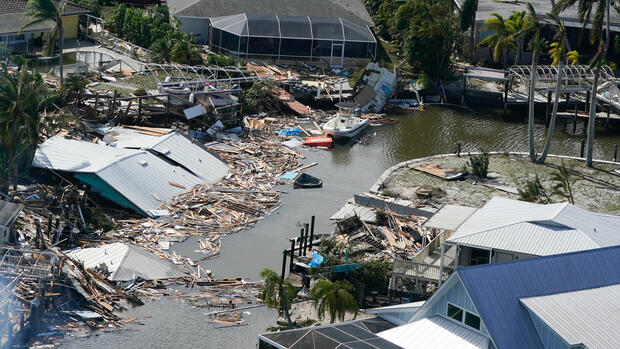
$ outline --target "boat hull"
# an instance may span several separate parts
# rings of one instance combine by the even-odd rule
[[[361,134],[369,125],[369,121],[367,119],[362,122],[349,129],[343,129],[327,127],[324,126],[323,129],[325,133],[331,136],[335,139],[354,138]]]

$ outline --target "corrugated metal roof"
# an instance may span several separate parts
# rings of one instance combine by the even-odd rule
[[[616,285],[538,297],[534,297],[521,299],[521,303],[539,318],[570,345],[582,344],[589,348],[617,348],[620,344],[620,333],[618,329],[620,325],[620,283]]]
[[[93,173],[108,165],[125,157],[139,153],[141,152],[136,150],[108,147],[104,145],[95,143],[66,139],[62,137],[53,137],[38,146],[33,161],[33,167],[45,168],[68,172],[76,172]]]
[[[489,341],[487,337],[456,322],[437,315],[429,318],[425,318],[403,325],[378,333],[377,335],[389,341],[406,349],[416,349],[420,348],[431,349],[460,348],[458,349],[487,349]]]
[[[423,227],[454,231],[475,212],[478,208],[448,204],[447,204],[442,207],[432,216],[428,220],[424,222]]]
[[[529,259],[506,263],[501,263],[460,268],[450,278],[460,277],[481,318],[498,349],[543,348],[528,312],[520,303],[519,299],[607,286],[620,283],[620,274],[617,269],[620,264],[620,246]]]
[[[348,202],[339,210],[335,214],[330,217],[330,220],[334,220],[338,221],[352,217],[356,214],[362,221],[370,223],[376,223],[376,209],[369,207],[358,205]]]
[[[229,173],[230,169],[228,165],[213,155],[202,145],[193,141],[176,131],[168,129],[159,129],[163,132],[169,131],[168,134],[161,136],[154,136],[145,134],[137,130],[119,127],[115,127],[110,129],[106,134],[105,141],[114,146],[120,148],[150,149],[170,159],[184,167],[198,177],[210,183],[217,182]]]
[[[114,243],[112,244],[104,245],[94,248],[86,248],[69,253],[70,256],[83,262],[86,269],[91,269],[97,267],[102,264],[106,265],[110,274],[108,279],[114,281],[123,281],[134,280],[139,277],[145,280],[152,280],[174,278],[186,275],[174,267],[171,263],[143,250],[143,249],[137,246],[120,243]]]
[[[522,253],[531,255],[540,256],[572,252],[596,248],[601,247],[593,241],[582,232],[578,230],[554,226],[544,225],[526,222],[522,222],[503,227],[465,236],[460,238],[450,239],[450,242],[460,244]]]
[[[204,181],[178,166],[174,166],[147,151],[126,149],[110,147],[100,144],[65,139],[60,137],[53,137],[42,144],[38,147],[32,166],[69,172],[94,173],[115,190],[146,214],[153,216],[152,211],[171,198],[203,182]],[[171,183],[182,186],[182,188]]]
[[[620,245],[620,217],[599,214],[588,211],[567,203],[543,205],[497,197],[493,197],[481,208],[470,216],[446,241],[449,242],[518,252],[535,255],[546,255],[583,250],[593,248]]]

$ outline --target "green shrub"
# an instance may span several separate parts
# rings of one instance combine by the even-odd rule
[[[468,162],[468,166],[473,174],[480,178],[486,178],[488,174],[489,160],[489,155],[488,151],[484,150],[480,154],[476,155],[469,154],[470,158]]]
[[[147,95],[147,93],[145,89],[143,88],[139,88],[137,89],[132,93],[136,96],[142,96]]]

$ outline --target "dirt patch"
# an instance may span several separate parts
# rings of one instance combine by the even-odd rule
[[[441,206],[446,203],[452,203],[481,208],[492,196],[500,196],[519,200],[517,190],[524,188],[526,181],[538,175],[545,188],[552,188],[551,174],[556,171],[562,161],[573,170],[573,178],[577,181],[573,184],[574,200],[576,205],[591,211],[616,215],[620,215],[620,166],[609,164],[596,164],[594,168],[586,168],[582,162],[569,159],[549,158],[545,165],[532,164],[526,157],[511,155],[491,155],[489,161],[489,178],[483,180],[470,175],[464,180],[447,181],[415,170],[414,167],[422,165],[438,164],[440,168],[448,168],[461,171],[466,169],[469,156],[433,158],[411,163],[394,171],[383,183],[380,190],[385,195],[407,199],[421,205]],[[567,200],[553,195],[553,202],[563,202]],[[431,195],[426,195],[430,188],[437,188],[441,191],[431,191]]]

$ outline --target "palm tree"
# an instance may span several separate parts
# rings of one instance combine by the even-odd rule
[[[151,52],[151,59],[156,63],[169,63],[171,59],[171,52],[173,48],[174,44],[170,39],[166,38],[162,38],[155,41],[150,48]]]
[[[326,311],[330,317],[330,323],[334,323],[337,318],[343,322],[346,312],[354,312],[356,317],[359,309],[354,296],[350,293],[354,291],[353,285],[345,281],[332,281],[321,279],[314,284],[311,290],[311,296],[319,315],[319,319],[323,319]]]
[[[476,15],[478,4],[478,0],[465,0],[462,8],[460,20],[460,30],[464,32],[470,28],[470,48],[471,50],[470,55],[473,62],[475,52],[475,29]]]
[[[279,275],[274,271],[272,269],[266,268],[260,274],[264,281],[264,286],[260,296],[261,299],[268,307],[277,308],[280,315],[284,315],[287,321],[289,329],[294,327],[291,319],[290,312],[292,301],[297,297],[297,292],[293,286],[289,283],[285,283]]]
[[[3,183],[8,186],[8,176],[11,175],[14,189],[16,188],[20,167],[27,166],[31,163],[38,141],[39,135],[44,126],[41,117],[41,113],[50,103],[53,98],[45,87],[40,75],[28,73],[27,69],[23,69],[15,75],[0,73],[0,148],[4,165],[0,172],[0,177],[4,178]]]
[[[519,64],[521,53],[523,46],[523,41],[528,32],[524,30],[528,27],[528,16],[526,16],[526,11],[515,11],[509,18],[506,22],[506,26],[508,30],[511,34],[513,42],[516,42],[515,65]]]
[[[593,155],[593,141],[595,128],[597,93],[601,67],[606,56],[609,42],[610,40],[609,23],[610,0],[560,0],[553,8],[552,12],[556,15],[577,4],[579,17],[582,23],[582,31],[591,23],[589,40],[591,45],[597,45],[597,52],[590,62],[590,67],[594,69],[594,76],[592,85],[587,137],[587,145],[586,166],[591,167]],[[607,32],[605,42],[602,37],[603,26],[606,10],[607,12]]]
[[[192,64],[200,64],[202,60],[200,53],[194,44],[193,44],[188,40],[177,40],[171,50],[170,55],[171,60],[177,63],[194,65]]]
[[[572,204],[574,204],[574,200],[573,196],[572,185],[577,181],[572,178],[572,168],[567,167],[563,159],[557,171],[556,171],[551,174],[551,179],[553,183],[552,188],[552,194],[557,195],[566,199]]]
[[[39,23],[49,20],[55,21],[55,29],[50,33],[48,45],[54,46],[55,37],[59,39],[60,43],[59,63],[60,69],[60,79],[62,82],[63,76],[63,61],[64,39],[64,30],[62,20],[62,15],[66,6],[66,1],[64,0],[59,2],[52,0],[28,0],[26,16],[32,19],[31,21],[24,25],[20,30]]]
[[[479,47],[489,47],[492,51],[492,57],[494,62],[498,62],[501,55],[504,53],[504,69],[507,64],[507,55],[504,51],[510,50],[516,48],[515,41],[509,28],[506,24],[507,20],[504,20],[502,16],[496,13],[491,13],[491,17],[484,21],[485,26],[484,29],[488,30],[496,32],[487,37],[479,43]]]
[[[541,164],[545,162],[549,151],[554,131],[558,108],[559,102],[560,92],[563,76],[563,65],[565,56],[573,65],[577,63],[578,55],[576,51],[571,51],[566,54],[567,44],[566,29],[563,21],[553,14],[548,14],[558,28],[554,37],[555,41],[550,46],[551,48],[549,52],[553,60],[551,65],[557,65],[557,77],[553,107],[547,136],[541,156],[537,162]]]
[[[534,35],[530,41],[529,46],[532,51],[532,57],[528,103],[528,122],[529,144],[529,154],[531,162],[536,162],[535,140],[534,136],[535,106],[535,93],[537,73],[537,66],[539,55],[546,49],[547,43],[545,39],[540,36],[540,32],[543,25],[539,20],[531,3],[527,3],[527,15],[525,19],[526,25],[518,34],[518,36],[525,36],[529,33],[534,32]]]

